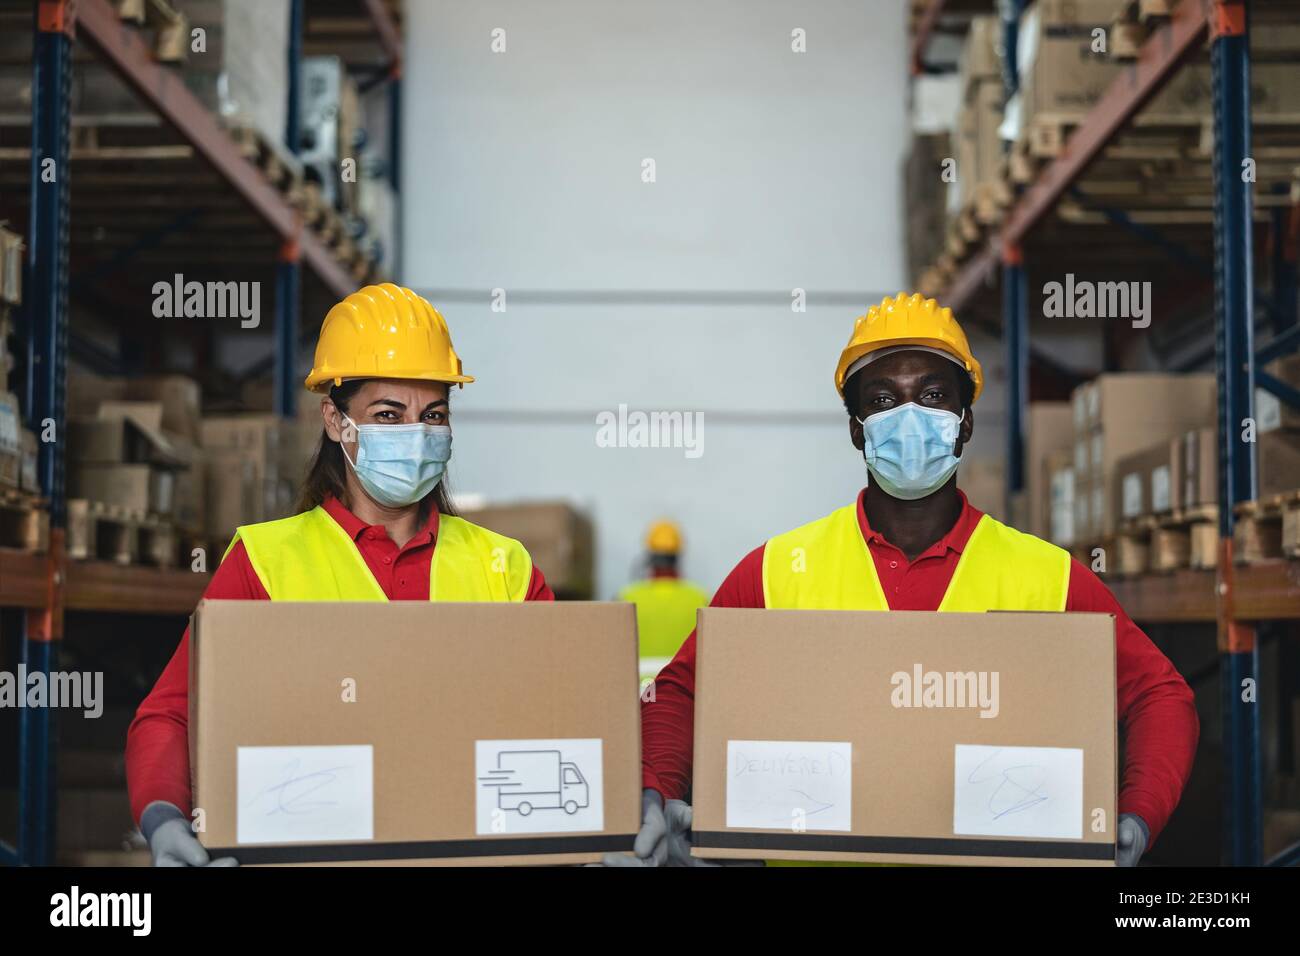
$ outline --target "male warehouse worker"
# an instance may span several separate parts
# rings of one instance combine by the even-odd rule
[[[684,637],[693,628],[697,609],[708,605],[708,595],[696,585],[679,577],[682,534],[677,524],[661,519],[651,526],[646,537],[646,547],[649,577],[628,586],[619,594],[619,600],[633,602],[636,606],[640,661],[640,674],[642,682],[652,679],[678,650]]]
[[[320,394],[323,432],[294,517],[240,527],[203,595],[208,599],[492,601],[554,600],[552,593],[521,544],[454,516],[443,477],[451,451],[449,387],[475,381],[464,373],[444,319],[427,301],[406,288],[385,284],[363,288],[332,308],[323,323],[307,388]],[[155,866],[235,865],[231,857],[212,862],[190,829],[191,793],[187,742],[189,630],[127,732],[126,764],[132,812],[150,846]]]
[[[847,409],[850,441],[864,455],[870,479],[854,503],[756,548],[737,565],[712,599],[715,607],[952,611],[1025,610],[1109,613],[1116,619],[1117,712],[1126,729],[1125,764],[1119,798],[1117,862],[1131,867],[1163,829],[1178,801],[1192,765],[1199,729],[1191,691],[1167,659],[1136,626],[1094,574],[1060,548],[1006,526],[973,508],[957,486],[955,472],[973,430],[972,406],[982,391],[982,371],[950,310],[918,295],[898,294],[860,317],[835,371],[835,383]],[[606,855],[606,865],[699,864],[689,856],[690,807],[684,802],[691,787],[696,642],[692,632],[672,662],[657,675],[654,700],[642,703],[643,821],[633,857]],[[794,547],[806,549],[805,573],[793,573],[788,556]]]

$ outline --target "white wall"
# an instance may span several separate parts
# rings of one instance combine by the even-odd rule
[[[832,377],[839,350],[868,301],[898,291],[904,281],[900,169],[907,146],[905,4],[851,0],[664,0],[654,3],[416,0],[407,4],[403,172],[404,282],[425,292],[445,313],[468,372],[479,379],[453,398],[456,441],[452,486],[498,499],[568,497],[591,509],[598,528],[599,593],[609,597],[628,579],[645,525],[660,514],[677,518],[687,529],[687,572],[712,590],[742,555],[769,536],[849,502],[866,471],[850,443]],[[703,455],[690,460],[681,449],[597,448],[596,415],[622,404],[641,410],[703,412]],[[807,313],[791,312],[791,289],[807,289]],[[807,53],[790,52],[794,28],[806,30]],[[491,30],[505,29],[506,53],[491,53]],[[642,183],[642,159],[655,159],[657,182]],[[490,309],[493,288],[505,289],[507,312]]]

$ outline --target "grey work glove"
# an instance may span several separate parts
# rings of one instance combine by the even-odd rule
[[[155,801],[147,805],[141,816],[140,829],[150,848],[153,865],[161,867],[196,867],[200,866],[227,867],[239,866],[235,858],[227,857],[211,860],[207,851],[195,837],[188,819],[178,807],[165,801]]]
[[[1149,829],[1145,821],[1137,814],[1127,813],[1120,815],[1118,827],[1116,860],[1119,867],[1136,867],[1149,842]]]
[[[669,853],[668,841],[669,829],[661,795],[653,789],[645,788],[642,794],[642,823],[633,847],[633,855],[618,853],[606,853],[602,859],[602,865],[622,867],[657,867],[666,865]]]

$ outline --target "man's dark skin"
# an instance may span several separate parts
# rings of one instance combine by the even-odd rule
[[[854,413],[849,416],[849,429],[852,442],[861,455],[864,446],[863,427],[858,420],[911,402],[923,407],[943,409],[960,416],[963,412],[963,377],[968,374],[953,362],[934,353],[910,350],[891,354],[868,364],[852,376],[846,387]],[[944,485],[929,496],[914,500],[903,500],[888,495],[876,483],[868,483],[864,503],[868,522],[911,561],[944,536],[956,523],[962,508],[954,473]],[[959,456],[973,433],[973,416],[970,407],[966,407],[953,453]]]

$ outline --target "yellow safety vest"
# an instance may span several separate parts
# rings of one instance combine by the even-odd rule
[[[641,682],[651,679],[672,659],[695,626],[697,609],[709,605],[709,596],[692,582],[674,578],[661,577],[635,582],[620,592],[619,599],[636,604]]]
[[[302,514],[238,528],[227,552],[242,539],[251,564],[272,601],[387,601],[386,596],[350,535],[320,506]],[[526,598],[532,574],[532,559],[521,543],[456,517],[440,514],[436,542],[430,568],[429,600],[433,601],[466,602],[520,602]]]
[[[890,610],[858,521],[856,502],[814,522],[768,540],[764,550],[762,578],[766,608],[796,609]],[[960,557],[940,605],[940,612],[1027,611],[1064,611],[1068,593],[1071,559],[1069,553],[1053,544],[1000,523],[986,514],[980,519]]]
[[[860,526],[856,502],[818,520],[769,540],[764,548],[762,576],[766,608],[886,611],[890,609]],[[960,557],[938,610],[942,612],[1006,610],[1063,611],[1067,601],[1071,558],[1066,550],[1000,523],[986,514],[980,519]],[[814,865],[797,861],[767,860],[768,865]]]

